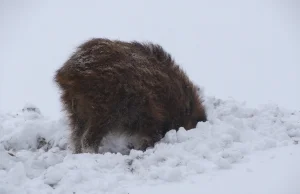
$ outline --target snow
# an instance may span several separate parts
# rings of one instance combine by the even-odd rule
[[[293,194],[299,194],[300,188],[299,181],[300,175],[299,167],[297,167],[300,161],[300,151],[299,146],[286,146],[276,149],[272,149],[254,153],[247,156],[247,162],[237,163],[231,170],[219,171],[214,171],[203,174],[200,176],[191,176],[187,179],[179,183],[173,183],[154,185],[143,185],[136,187],[132,186],[128,193],[133,194],[146,193],[144,194],[159,193],[169,193],[178,194],[183,193],[196,194],[200,193],[213,194],[217,194],[221,193],[226,194],[265,194],[269,193],[276,194],[282,194],[286,193]]]
[[[300,148],[298,143],[300,139],[300,111],[293,111],[285,109],[274,104],[267,104],[257,108],[247,108],[246,104],[231,100],[222,100],[207,96],[204,103],[208,111],[208,122],[198,124],[196,128],[187,131],[182,127],[178,131],[170,130],[162,140],[156,144],[154,148],[150,148],[144,152],[133,150],[127,156],[119,153],[89,154],[72,154],[68,146],[68,124],[64,117],[58,120],[54,120],[43,116],[42,111],[33,105],[26,105],[20,112],[0,115],[0,194],[46,193],[69,194],[118,193],[122,194],[149,193],[197,193],[201,192],[210,194],[225,193],[253,193],[258,194],[273,193],[277,194],[281,193],[298,194],[300,190],[297,181],[300,177]]]

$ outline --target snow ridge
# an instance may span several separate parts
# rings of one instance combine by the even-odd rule
[[[63,119],[56,121],[45,118],[38,109],[32,105],[26,105],[23,110],[15,114],[0,114],[0,178],[0,194],[16,193],[20,194],[31,193],[77,193],[128,193],[128,185],[153,184],[157,185],[167,183],[188,181],[190,177],[212,172],[217,172],[221,169],[229,169],[234,168],[235,164],[248,162],[250,154],[275,148],[297,145],[300,137],[300,111],[292,111],[281,108],[273,104],[268,104],[256,109],[247,107],[242,103],[231,100],[222,100],[206,96],[204,103],[208,111],[208,122],[198,123],[197,128],[187,131],[183,128],[177,131],[171,129],[163,139],[152,148],[144,152],[133,150],[127,155],[109,153],[101,154],[81,154],[75,155],[71,153],[68,147],[68,138],[67,121]]]

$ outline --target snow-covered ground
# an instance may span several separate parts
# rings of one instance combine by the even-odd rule
[[[0,115],[0,194],[42,194],[46,193],[65,194],[96,194],[105,193],[136,194],[144,193],[149,194],[181,193],[230,194],[284,194],[300,194],[300,147],[298,143],[300,139],[300,111],[287,110],[274,104],[268,104],[255,109],[246,107],[245,104],[230,100],[222,100],[207,96],[204,101],[208,111],[209,122],[198,124],[196,128],[188,131],[182,128],[177,132],[172,130],[154,147],[144,152],[133,150],[127,155],[109,153],[101,154],[72,154],[68,147],[68,126],[65,119],[55,120],[44,117],[41,110],[28,103],[20,112]]]

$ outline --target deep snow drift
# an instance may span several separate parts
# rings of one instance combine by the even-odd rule
[[[68,147],[68,137],[67,122],[63,119],[55,121],[50,120],[43,116],[40,110],[32,105],[26,105],[20,112],[12,114],[0,114],[0,194],[36,194],[51,193],[64,194],[135,193],[204,193],[208,194],[225,193],[262,193],[284,193],[295,194],[300,193],[300,188],[297,183],[300,179],[300,148],[298,143],[300,139],[300,111],[290,111],[271,104],[254,109],[233,100],[222,100],[206,97],[205,102],[208,112],[208,122],[198,124],[196,128],[188,131],[182,128],[177,132],[173,130],[169,131],[164,138],[152,148],[144,152],[133,150],[127,155],[109,153],[103,154],[84,154],[72,155]]]

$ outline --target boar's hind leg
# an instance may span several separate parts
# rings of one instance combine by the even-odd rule
[[[107,133],[108,126],[102,125],[90,125],[87,129],[83,135],[81,140],[82,152],[89,153],[98,153],[98,150],[101,142],[103,138]]]
[[[73,145],[74,153],[77,154],[82,152],[82,150],[81,139],[85,131],[85,122],[79,118],[78,117],[74,123],[74,124],[71,137],[71,141]]]

